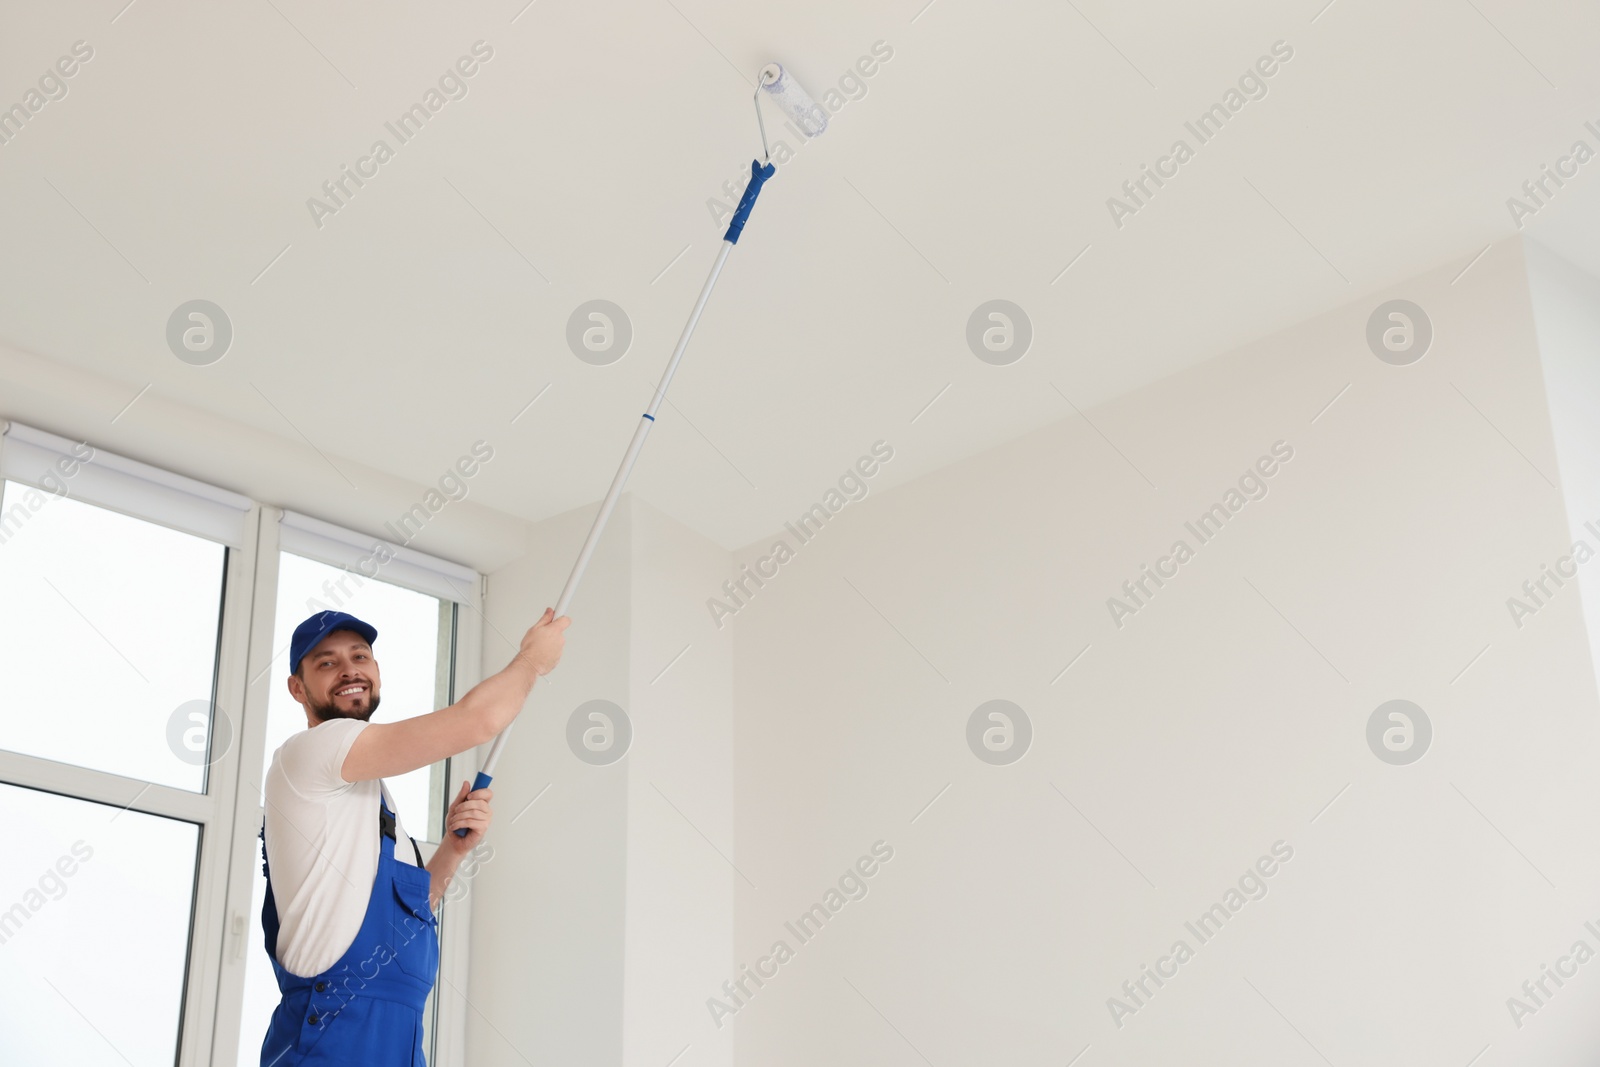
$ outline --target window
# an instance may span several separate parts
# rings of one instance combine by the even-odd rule
[[[15,829],[0,867],[0,1063],[255,1063],[277,991],[262,941],[259,839],[262,773],[275,748],[306,721],[284,686],[290,632],[307,615],[329,607],[350,611],[379,628],[374,648],[382,672],[380,722],[427,713],[449,703],[478,639],[479,576],[470,569],[398,546],[374,571],[361,565],[376,540],[64,438],[0,420],[0,601],[9,609],[0,614],[0,819]],[[389,780],[403,826],[430,856],[442,833],[449,774],[470,779],[476,757],[469,752],[455,771],[443,763]],[[446,932],[444,978],[461,982],[465,950]],[[438,1041],[436,997],[427,1022],[430,1042]]]
[[[218,714],[227,591],[239,585],[252,505],[241,497],[13,423],[0,426],[0,652],[0,815],[14,829],[0,873],[0,992],[8,1006],[0,1047],[0,1062],[171,1062],[207,1041],[215,993],[190,979],[198,953],[217,952],[219,928],[201,925],[197,902],[220,885],[226,846],[203,850],[209,831],[222,829],[236,792],[229,758],[240,705]]]

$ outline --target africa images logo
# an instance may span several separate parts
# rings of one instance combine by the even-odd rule
[[[781,567],[795,557],[799,547],[808,543],[849,503],[867,498],[870,490],[866,480],[874,476],[894,455],[894,448],[881,438],[872,445],[870,456],[863,455],[837,481],[838,488],[828,488],[822,498],[793,522],[784,524],[785,529],[796,541],[793,547],[782,536],[771,545],[769,553],[754,560],[755,573],[751,573],[750,564],[741,565],[739,575],[722,583],[727,600],[714,596],[707,598],[706,605],[715,626],[721,630],[726,616],[735,615],[745,607],[766,581],[776,577]]]
[[[1184,523],[1185,529],[1196,539],[1193,547],[1182,537],[1173,543],[1168,554],[1157,559],[1153,571],[1149,564],[1142,564],[1140,575],[1121,584],[1124,597],[1113,596],[1107,599],[1106,605],[1117,630],[1123,628],[1126,617],[1134,615],[1147,606],[1158,590],[1179,574],[1181,566],[1193,559],[1199,546],[1205,545],[1219,534],[1227,522],[1251,501],[1264,499],[1269,493],[1268,480],[1294,456],[1294,448],[1282,439],[1272,445],[1269,455],[1263,455],[1238,478],[1237,488],[1229,486],[1219,502],[1211,505],[1193,521]]]

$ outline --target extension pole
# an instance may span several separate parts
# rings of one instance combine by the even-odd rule
[[[654,422],[656,414],[727,259],[737,241],[764,182],[776,172],[771,163],[763,167],[753,160],[751,180],[731,221],[721,247],[648,408],[642,415],[616,474],[554,608],[554,617],[561,617],[565,612]],[[472,787],[474,791],[488,787],[515,720],[492,741],[482,770],[477,773]],[[467,829],[456,830],[457,836],[466,836]]]

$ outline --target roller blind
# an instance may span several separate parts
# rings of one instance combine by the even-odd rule
[[[285,510],[280,521],[280,546],[282,550],[317,560],[332,566],[349,569],[361,576],[402,586],[443,599],[480,607],[480,576],[474,569],[417,551],[376,536],[366,535],[303,514]]]
[[[248,497],[79,442],[14,422],[0,422],[0,477],[203,537],[236,548],[242,547],[252,502]]]

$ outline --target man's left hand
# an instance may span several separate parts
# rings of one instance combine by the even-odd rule
[[[442,844],[463,855],[471,851],[485,836],[492,819],[491,805],[492,789],[486,788],[469,792],[469,783],[464,780],[456,798],[449,807],[446,823],[446,834]],[[458,837],[455,832],[458,828],[466,828],[468,832],[465,836]]]

